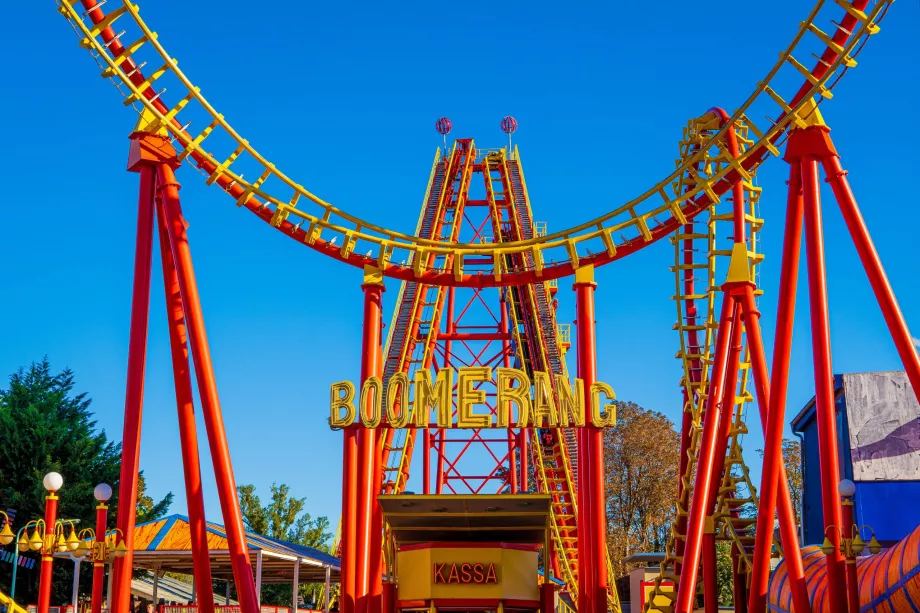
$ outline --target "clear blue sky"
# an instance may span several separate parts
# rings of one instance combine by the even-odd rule
[[[579,3],[578,9],[544,2],[392,3],[333,3],[148,0],[141,3],[144,15],[182,66],[239,131],[301,183],[340,206],[391,228],[413,228],[438,137],[432,126],[437,116],[450,116],[456,137],[473,136],[480,146],[502,146],[499,118],[513,113],[536,217],[555,230],[603,212],[632,197],[670,171],[684,122],[717,104],[733,110],[763,75],[807,12],[807,3],[785,0],[768,3],[722,0],[644,4]],[[5,204],[0,221],[0,256],[5,290],[0,301],[0,374],[48,355],[55,368],[72,367],[80,390],[90,392],[100,426],[118,440],[121,436],[138,177],[124,171],[128,134],[135,120],[48,0],[13,4],[0,98],[5,121]],[[253,482],[264,495],[272,481],[289,483],[312,513],[339,517],[341,436],[324,426],[329,382],[359,377],[360,271],[331,262],[269,230],[188,169],[181,170],[182,195],[238,484]],[[824,112],[908,322],[920,336],[920,303],[913,241],[918,157],[918,2],[898,2]],[[670,245],[664,242],[598,272],[599,374],[625,398],[679,419],[679,378]],[[835,371],[891,370],[901,368],[836,209],[825,208]],[[164,309],[157,261],[155,265],[142,462],[152,494],[176,493],[175,511],[185,509]],[[774,158],[758,174],[764,189],[764,322],[769,352],[771,347],[787,166]],[[807,311],[799,308],[787,414],[792,415],[813,395]],[[208,460],[204,462],[208,517],[221,521]],[[572,321],[572,296],[562,289],[561,321]],[[761,447],[759,425],[752,423],[747,449]],[[389,311],[398,288],[392,283],[385,297]]]

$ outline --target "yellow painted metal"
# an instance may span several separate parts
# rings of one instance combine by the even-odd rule
[[[841,54],[827,66],[827,74],[816,80],[793,55],[805,57],[816,42],[824,43],[827,37],[815,22],[827,1],[818,0],[775,65],[734,112],[726,128],[712,132],[701,151],[720,146],[729,127],[743,119],[754,137],[733,165],[718,165],[709,172],[700,167],[702,153],[684,158],[675,170],[639,196],[595,219],[558,232],[517,242],[460,244],[415,237],[376,225],[341,210],[306,189],[269,162],[219,114],[178,66],[140,16],[137,5],[127,2],[106,17],[110,21],[129,14],[140,36],[117,59],[99,38],[101,27],[94,24],[68,0],[59,0],[59,9],[103,68],[104,73],[137,108],[145,107],[170,130],[180,150],[180,160],[192,152],[218,169],[209,178],[226,189],[231,185],[243,186],[249,206],[268,207],[282,218],[296,216],[310,229],[304,241],[310,244],[326,244],[334,238],[370,244],[373,257],[387,275],[412,265],[392,261],[393,254],[484,255],[500,261],[496,254],[530,254],[534,270],[546,259],[542,252],[550,251],[558,263],[563,250],[576,268],[593,238],[601,240],[610,254],[631,239],[622,235],[628,231],[648,241],[654,228],[664,220],[685,221],[681,207],[700,193],[711,193],[712,186],[740,164],[764,148],[774,155],[779,154],[776,145],[790,125],[798,125],[802,109],[815,96],[829,97],[830,91],[853,61],[868,37],[878,31],[878,23],[888,10],[891,0],[877,1],[868,13],[858,10],[845,0],[834,0],[843,10],[857,18],[859,23],[846,44],[831,47]],[[164,113],[131,80],[123,68],[128,55],[140,64],[142,58],[134,57],[151,49],[163,60],[162,77],[179,83],[181,103]],[[763,94],[777,106],[783,118],[760,130],[744,115]],[[205,142],[217,129],[235,143],[242,153],[228,164],[205,148]],[[203,113],[213,120],[197,135],[189,132],[179,119],[193,103],[199,115]],[[809,92],[795,105],[786,104],[801,81],[787,77],[785,66],[800,73],[809,85]],[[248,169],[255,169],[254,176],[269,175],[272,190],[243,178],[243,173],[233,170],[244,162]],[[684,193],[668,191],[671,185],[694,173],[694,184]],[[310,210],[290,205],[299,193],[301,203],[316,205]],[[791,92],[782,97],[779,90]]]
[[[492,547],[474,548],[432,547],[400,551],[396,554],[399,576],[397,600],[460,599],[488,598],[492,599],[539,600],[537,552],[528,550]],[[486,584],[442,584],[433,582],[433,567],[435,563],[460,564],[467,563],[494,564],[498,582]]]
[[[7,609],[7,613],[28,613],[28,611],[13,601],[9,596],[2,592],[0,592],[0,604],[3,604]]]

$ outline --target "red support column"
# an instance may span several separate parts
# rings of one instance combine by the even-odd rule
[[[849,613],[860,613],[859,588],[856,565],[856,556],[851,550],[846,557],[846,578],[847,598]],[[842,502],[842,508],[843,524],[840,526],[843,533],[843,538],[853,538],[858,531],[854,521],[854,504],[852,500],[845,498]]]
[[[601,429],[590,423],[581,429],[583,444],[579,446],[578,471],[579,488],[577,494],[578,511],[579,591],[579,610],[583,612],[605,613],[607,609],[607,592],[609,580],[606,561],[606,520],[603,433]],[[584,406],[590,406],[590,386],[597,381],[594,292],[596,287],[593,266],[585,266],[576,271],[574,287],[576,294],[578,376],[584,383]]]
[[[698,461],[693,493],[687,524],[687,535],[675,609],[679,613],[692,613],[702,549],[709,491],[715,460],[715,453],[720,419],[722,391],[725,382],[730,340],[732,336],[732,322],[734,310],[734,300],[729,294],[723,297],[722,311],[716,341],[716,348],[709,391],[703,421],[703,433],[698,456]]]
[[[251,567],[226,435],[197,286],[178,193],[179,187],[171,168],[161,163],[157,167],[158,187],[165,213],[169,243],[175,264],[186,318],[196,376],[215,474],[215,478],[225,526],[234,578],[242,613],[257,613],[259,600]]]
[[[44,541],[41,551],[40,574],[37,608],[37,613],[48,613],[49,609],[53,566],[53,554],[56,546],[55,533],[55,526],[57,518],[58,498],[54,490],[50,490],[46,497],[44,521]]]
[[[818,157],[806,154],[801,160],[806,244],[806,256],[808,272],[815,384],[816,392],[815,400],[818,435],[824,521],[825,527],[842,525],[842,515],[836,488],[840,480],[839,471],[833,372],[832,366],[822,221],[818,175]],[[843,611],[846,605],[843,559],[838,550],[826,557],[830,610]],[[836,549],[839,549],[839,534],[832,530],[828,536]]]
[[[379,551],[382,546],[382,534],[375,534],[373,517],[379,510],[377,499],[379,480],[374,473],[377,466],[376,429],[359,428],[357,432],[358,455],[357,460],[357,513],[355,585],[356,613],[373,613],[372,595],[373,575],[380,572],[379,564],[375,567],[373,563],[375,549]],[[380,340],[382,309],[383,277],[379,270],[366,266],[363,286],[364,294],[364,305],[362,342],[361,383],[373,376],[380,377],[382,373],[382,360]]]
[[[762,613],[766,611],[775,510],[779,507],[781,536],[791,587],[794,613],[810,613],[810,606],[793,509],[783,462],[782,443],[785,413],[802,233],[803,207],[800,165],[793,163],[790,169],[783,251],[780,268],[779,294],[772,374],[768,391],[765,355],[752,286],[747,287],[744,297],[747,330],[756,390],[764,432],[763,478],[761,484],[750,594],[750,613]]]
[[[104,502],[100,502],[96,508],[95,543],[93,553],[93,571],[91,605],[91,613],[101,613],[102,607],[105,566],[104,558],[101,554],[104,546],[107,529],[107,513],[108,507]]]
[[[154,207],[154,195],[156,176],[153,158],[147,152],[157,152],[158,147],[170,147],[168,138],[142,132],[136,132],[131,135],[129,158],[129,170],[140,173],[140,178],[131,315],[127,370],[126,393],[119,487],[119,501],[116,526],[121,530],[127,550],[124,557],[116,558],[113,565],[113,591],[111,607],[120,612],[127,611],[130,604],[130,587],[133,568],[133,544],[137,493],[149,309]]]
[[[713,517],[716,508],[718,491],[721,486],[730,432],[733,425],[736,403],[738,377],[743,346],[740,303],[734,301],[731,323],[731,340],[722,390],[720,417],[713,455],[713,467],[709,484],[708,499],[706,506],[705,532],[703,538],[702,561],[704,588],[704,613],[718,613],[718,578],[714,522]],[[729,282],[723,285],[723,300],[727,299],[731,291]]]
[[[500,288],[500,300],[499,304],[500,312],[500,330],[502,337],[503,367],[507,368],[511,367],[510,352],[510,334],[507,307],[505,299],[505,293],[508,288]],[[510,467],[509,476],[510,491],[513,495],[519,493],[518,464],[516,460],[517,450],[517,443],[520,437],[520,431],[517,433],[509,432],[509,463]],[[515,419],[509,406],[508,410],[509,414],[507,417],[509,423],[515,423]]]
[[[157,217],[165,293],[165,299],[173,368],[181,449],[182,456],[193,561],[197,603],[203,613],[214,613],[214,602],[200,468],[197,431],[194,409],[184,311],[178,278],[170,245],[164,208],[161,201],[157,207]]]
[[[920,399],[920,359],[915,345],[888,279],[846,177],[847,172],[843,170],[838,156],[834,154],[823,157],[822,161],[827,178],[831,186],[882,312],[916,396]]]
[[[340,590],[340,601],[341,613],[355,613],[355,597],[357,517],[357,475],[358,453],[356,431],[355,427],[343,430],[343,482],[342,505],[342,528],[340,544],[341,552],[341,570],[342,576]]]

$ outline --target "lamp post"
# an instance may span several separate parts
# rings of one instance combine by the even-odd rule
[[[849,613],[859,613],[860,609],[856,563],[857,556],[865,550],[867,546],[860,534],[862,528],[868,529],[872,534],[868,547],[871,554],[877,554],[881,549],[881,545],[878,541],[872,528],[868,526],[857,526],[854,521],[853,499],[856,489],[855,483],[848,479],[842,479],[838,486],[838,493],[842,496],[843,527],[832,525],[825,530],[825,539],[821,549],[827,555],[832,555],[836,549],[827,536],[827,532],[833,529],[837,530],[840,536],[840,543],[839,550],[845,559],[847,602]]]
[[[112,495],[112,488],[108,485],[103,483],[96,486],[94,490],[94,496],[99,503],[96,508],[96,529],[86,528],[80,532],[77,547],[72,555],[82,558],[92,554],[93,566],[93,586],[91,600],[91,613],[101,613],[102,608],[105,565],[113,559],[124,557],[127,552],[123,534],[117,527],[111,535],[107,534],[107,507],[106,503]],[[121,541],[118,540],[118,534],[122,535]]]
[[[101,613],[104,577],[105,555],[97,555],[97,551],[105,548],[105,544],[107,521],[107,507],[106,503],[112,495],[112,488],[107,484],[101,483],[94,488],[94,496],[99,503],[96,508],[96,514],[95,543],[93,561],[93,581],[91,601],[91,613]]]
[[[57,516],[58,500],[56,493],[63,485],[63,478],[58,472],[50,472],[43,478],[43,485],[49,493],[46,497],[43,538],[39,545],[41,553],[40,579],[37,609],[37,613],[48,613],[49,608],[52,573],[52,555],[56,543],[54,537],[57,531],[56,520]],[[39,528],[37,525],[33,533],[33,540],[38,538]],[[60,536],[63,542],[63,535]]]

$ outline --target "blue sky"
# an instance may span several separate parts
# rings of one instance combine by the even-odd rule
[[[601,213],[639,193],[670,171],[684,122],[716,104],[733,110],[748,95],[808,12],[805,3],[786,0],[764,3],[712,0],[704,5],[672,1],[613,8],[612,3],[581,3],[575,8],[540,2],[396,3],[332,3],[147,0],[142,13],[183,68],[235,127],[298,181],[338,206],[395,229],[413,229],[438,137],[432,125],[442,114],[452,118],[455,137],[473,136],[481,147],[505,144],[497,123],[505,114],[514,114],[535,216],[557,230]],[[5,63],[0,108],[6,118],[6,205],[0,218],[0,263],[6,289],[0,302],[0,374],[48,355],[55,368],[72,367],[80,390],[90,392],[100,426],[118,440],[121,435],[138,177],[124,171],[128,134],[135,121],[48,0],[16,3],[10,22],[22,25],[6,33],[7,49],[24,57]],[[289,483],[311,512],[337,519],[340,509],[340,436],[324,426],[329,382],[359,377],[360,272],[328,260],[272,232],[186,168],[179,178],[237,481],[255,484],[264,495],[272,481]],[[920,11],[916,2],[899,2],[823,111],[908,322],[920,331],[920,301],[911,235],[917,165],[918,58],[914,43]],[[679,419],[680,398],[670,245],[663,242],[598,272],[599,375],[624,398]],[[834,366],[837,372],[898,369],[900,364],[828,190],[826,225]],[[141,464],[152,494],[176,493],[176,512],[185,508],[159,264],[155,262]],[[767,347],[771,351],[787,165],[773,158],[759,172],[764,217],[763,316]],[[800,299],[787,414],[792,416],[813,394],[806,301]],[[202,440],[207,514],[221,521],[206,451]],[[573,320],[572,297],[562,281],[560,320]],[[754,422],[745,448],[761,447],[760,427]],[[398,286],[391,284],[385,297],[388,313]]]

